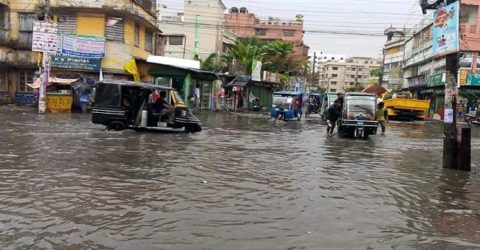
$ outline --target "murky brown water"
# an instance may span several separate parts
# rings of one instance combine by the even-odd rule
[[[197,134],[164,134],[138,133],[133,131],[107,132],[102,127],[91,124],[88,116],[80,114],[56,115],[38,115],[28,111],[0,109],[0,248],[71,249],[99,248],[132,249],[413,249],[480,249],[480,177],[476,172],[466,173],[441,169],[442,125],[438,123],[391,124],[387,136],[376,136],[367,141],[326,138],[324,129],[316,119],[293,123],[273,123],[264,115],[211,114],[202,116],[204,131]],[[476,128],[473,134],[473,170],[480,171],[480,128]]]

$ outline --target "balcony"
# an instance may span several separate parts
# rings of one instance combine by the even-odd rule
[[[153,26],[156,26],[156,20],[157,16],[155,12],[156,10],[153,3],[153,0],[111,0],[107,1],[91,0],[77,0],[73,1],[55,0],[51,0],[51,7],[54,9],[63,9],[67,8],[72,9],[100,9],[108,11],[112,11],[110,13],[115,12],[124,13],[138,17],[143,19]]]

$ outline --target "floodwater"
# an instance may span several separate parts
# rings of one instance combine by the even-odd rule
[[[297,123],[272,122],[263,114],[224,114],[213,113],[200,115],[205,130],[196,134],[173,134],[141,133],[132,131],[108,132],[102,127],[90,123],[88,114],[53,114],[39,115],[28,109],[11,109],[3,107],[0,112],[0,249],[291,249],[480,249],[480,175],[480,128],[473,128],[472,173],[441,169],[442,124],[434,122],[406,124],[391,123],[385,136],[375,136],[366,141],[326,137],[324,128],[316,117]]]

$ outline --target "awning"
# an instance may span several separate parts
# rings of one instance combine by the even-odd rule
[[[71,85],[71,84],[80,79],[68,79],[52,77],[50,79],[49,77],[48,85],[56,84],[63,85]],[[36,89],[40,88],[41,83],[42,79],[43,78],[39,77],[31,84],[26,84],[30,87],[34,89]]]
[[[232,81],[228,83],[225,87],[244,87],[250,82],[251,78],[252,77],[244,76],[236,76]]]

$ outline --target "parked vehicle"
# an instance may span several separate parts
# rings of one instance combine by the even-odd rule
[[[92,122],[96,124],[101,124],[112,130],[122,130],[128,128],[138,130],[142,130],[166,132],[197,132],[201,131],[201,126],[198,119],[194,116],[179,95],[174,89],[162,86],[128,81],[112,81],[98,82],[95,92],[95,102],[92,111]],[[162,114],[153,108],[153,95],[163,92],[165,96],[164,102],[169,104],[170,108],[168,114]]]
[[[336,93],[325,93],[323,96],[321,104],[320,113],[322,120],[326,120],[325,113],[332,104],[333,106],[334,101],[338,98],[338,94]]]
[[[321,109],[322,96],[318,93],[312,93],[308,95],[308,98],[306,102],[307,108],[306,106],[305,118],[307,118],[310,114],[315,113],[315,114],[320,113]]]
[[[301,120],[302,112],[302,101],[303,93],[299,92],[285,91],[277,92],[273,93],[273,98],[271,112],[271,117],[276,119],[280,119],[286,121],[293,121],[291,120],[299,121]]]
[[[412,98],[408,95],[392,93],[386,93],[382,95],[382,99],[388,112],[389,119],[412,121],[417,120],[424,120],[428,111],[430,107],[430,100],[421,100]]]
[[[353,93],[346,93],[344,100],[344,104],[341,118],[339,121],[339,128],[338,126],[339,135],[346,137],[350,137],[364,139],[371,135],[375,135],[377,131],[378,123],[375,119],[376,110],[377,106],[376,101],[376,96],[372,94],[351,92]]]
[[[466,114],[465,117],[465,123],[466,121],[469,126],[480,126],[480,117],[475,116],[477,115]]]

